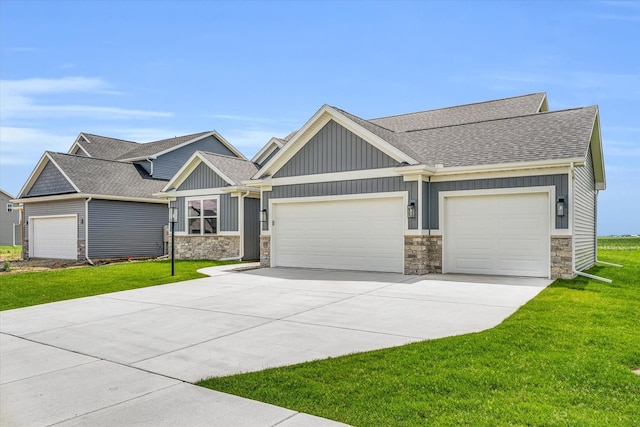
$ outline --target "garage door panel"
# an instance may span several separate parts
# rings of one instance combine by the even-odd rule
[[[77,259],[77,217],[53,217],[31,218],[32,225],[31,246],[32,247],[30,256],[36,258],[69,259]]]
[[[404,206],[401,198],[382,198],[317,202],[284,203],[274,205],[275,225],[272,229],[272,262],[274,266],[344,269],[403,272],[403,250],[404,252],[403,223]]]
[[[549,269],[549,199],[546,193],[517,194],[453,197],[445,199],[445,221],[443,261],[446,272],[547,277]]]

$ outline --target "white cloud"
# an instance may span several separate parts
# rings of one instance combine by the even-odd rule
[[[44,79],[38,78],[18,80],[0,80],[0,108],[4,124],[9,119],[22,119],[45,118],[58,119],[72,117],[83,117],[104,120],[163,118],[173,117],[172,113],[104,106],[68,104],[63,100],[54,96],[73,93],[116,94],[106,82],[98,78],[70,77],[57,79]],[[42,103],[43,99],[54,95],[53,102]]]
[[[48,133],[35,128],[13,127],[0,127],[0,134],[1,138],[0,149],[0,165],[4,166],[11,165],[26,165],[33,166],[45,150],[66,152],[71,146],[77,135],[65,135]]]

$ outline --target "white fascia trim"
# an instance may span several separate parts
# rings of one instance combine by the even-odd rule
[[[276,137],[272,137],[251,160],[251,161],[255,163],[259,163],[259,160],[262,156],[266,157],[277,148],[281,148],[283,145]]]
[[[431,176],[431,182],[459,181],[464,180],[486,179],[528,176],[539,176],[561,174],[567,174],[571,171],[569,166],[555,166],[557,167],[541,168],[533,168],[517,170],[480,172],[451,175],[437,175]]]
[[[397,174],[394,168],[380,168],[378,169],[367,169],[352,171],[329,173],[307,175],[275,178],[271,178],[269,185],[273,186],[282,185],[289,185],[313,183],[343,181],[362,179],[390,177],[397,177]]]
[[[436,168],[427,166],[423,164],[414,165],[402,166],[393,168],[395,172],[399,175],[404,176],[433,176],[436,172]]]
[[[76,193],[69,194],[46,196],[42,196],[27,198],[16,199],[16,202],[27,203],[32,203],[67,200],[92,198],[102,200],[125,201],[159,204],[167,204],[167,201],[153,198],[141,198],[120,196],[102,195],[98,194]]]
[[[202,160],[202,159],[198,154],[198,152],[194,152],[186,162],[182,166],[173,176],[161,191],[165,192],[174,187],[178,187],[193,171]]]
[[[192,197],[213,196],[217,196],[226,193],[220,188],[210,188],[208,189],[206,188],[204,189],[185,190],[179,191],[171,191],[164,193],[167,197]]]
[[[519,170],[536,169],[562,166],[569,167],[572,163],[578,166],[584,165],[585,159],[581,157],[576,158],[571,158],[552,160],[546,160],[526,162],[519,162],[484,165],[478,165],[455,167],[438,168],[435,175],[438,176],[454,174],[476,173],[485,172],[497,172],[513,170]]]
[[[319,109],[278,153],[251,178],[258,179],[267,175],[272,175],[275,171],[273,170],[275,166],[283,164],[290,159],[311,139],[307,132],[312,128],[319,128],[323,126],[332,119],[350,131],[363,139],[386,154],[401,162],[405,162],[415,164],[417,161],[371,132],[357,124],[330,106],[326,104]],[[299,141],[304,141],[300,145]]]
[[[604,159],[600,122],[598,112],[596,112],[595,118],[589,145],[591,150],[592,156],[591,156],[593,164],[594,175],[602,175],[600,176],[596,176],[596,190],[606,190],[606,179]],[[598,161],[596,166],[596,156]]]
[[[236,196],[241,193],[245,193],[249,192],[255,195],[255,194],[259,194],[259,189],[253,187],[239,186],[232,186],[228,187],[223,187],[219,189],[223,193],[231,193],[232,196]],[[233,194],[236,193],[238,194]]]
[[[53,164],[59,171],[63,176],[72,186],[79,194],[81,191],[76,185],[64,171],[63,169],[59,167],[59,166],[47,152],[47,156],[49,157],[49,159]]]
[[[72,154],[72,153],[76,147],[77,148],[84,152],[87,156],[91,158],[92,157],[78,142],[74,142],[74,143],[68,151],[67,154]]]
[[[25,197],[24,196],[31,188],[37,177],[42,171],[46,165],[45,159],[47,163],[49,159],[45,151],[29,176],[27,180],[19,192],[17,198]]]

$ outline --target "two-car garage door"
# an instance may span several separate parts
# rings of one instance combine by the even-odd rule
[[[272,266],[340,269],[391,272],[403,272],[404,258],[404,206],[402,197],[393,197],[286,203],[274,203],[272,211]]]
[[[31,217],[30,220],[30,257],[37,258],[66,259],[77,259],[77,218],[74,214],[73,216]]]

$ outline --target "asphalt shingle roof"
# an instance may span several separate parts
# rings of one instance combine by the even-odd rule
[[[134,149],[140,145],[139,143],[96,135],[85,133],[81,133],[88,141],[81,139],[77,142],[91,157],[110,160],[113,160],[126,153]]]
[[[448,167],[524,162],[586,157],[594,123],[598,110],[597,106],[541,113],[488,121],[409,132],[400,135],[416,154],[416,160],[427,165],[441,164]]]
[[[110,160],[92,158],[52,152],[47,152],[52,159],[77,187],[81,193],[108,196],[140,198],[153,199],[152,194],[161,191],[168,181],[152,179],[142,167],[129,163]]]
[[[124,160],[145,157],[149,157],[161,152],[172,148],[178,146],[191,140],[211,132],[210,131],[181,136],[137,145],[138,146],[129,151],[120,155],[116,160]]]
[[[537,113],[546,96],[544,92],[502,99],[445,108],[385,117],[367,120],[370,122],[395,132],[404,132],[421,129],[426,129],[485,121]]]
[[[241,185],[242,181],[250,179],[258,170],[258,169],[254,163],[248,160],[212,153],[201,151],[197,152],[201,155],[227,177],[233,181],[235,185]]]

